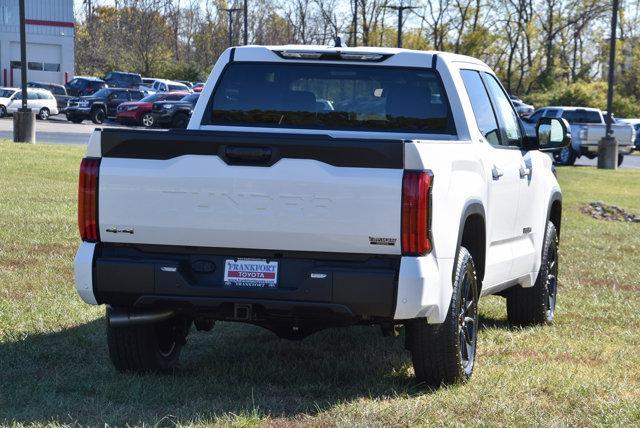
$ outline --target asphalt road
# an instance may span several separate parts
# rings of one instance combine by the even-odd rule
[[[94,128],[98,127],[105,128],[133,128],[120,125],[114,122],[106,122],[101,125],[96,125],[88,120],[80,124],[74,124],[68,121],[61,115],[50,118],[51,119],[46,121],[36,121],[36,139],[38,143],[61,144],[86,144],[90,135]],[[13,129],[12,118],[0,118],[0,138],[13,139]],[[640,155],[630,155],[625,157],[621,168],[640,168]],[[581,166],[597,166],[597,159],[590,160],[586,157],[582,157],[576,161],[576,165]]]
[[[622,164],[620,168],[624,169],[629,168],[640,168],[640,155],[636,154],[634,155],[629,155],[625,156]],[[583,156],[583,157],[577,159],[575,165],[580,166],[597,166],[597,158],[591,160]]]
[[[63,115],[53,116],[47,121],[36,120],[36,143],[61,144],[86,144],[92,131],[97,127],[104,128],[131,128],[109,121],[101,125],[95,125],[91,121],[87,120],[80,124],[75,124],[67,121]],[[13,121],[11,117],[0,118],[0,138],[13,139]],[[135,128],[143,128],[141,127],[132,127]]]

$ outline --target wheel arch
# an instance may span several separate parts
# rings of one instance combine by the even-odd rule
[[[469,200],[464,206],[460,220],[454,265],[454,269],[452,273],[452,281],[455,274],[455,270],[458,260],[457,260],[459,248],[463,246],[469,251],[473,259],[476,269],[477,276],[481,287],[485,272],[486,252],[486,219],[484,207],[479,200]]]
[[[547,217],[547,221],[551,221],[554,225],[556,229],[558,240],[560,239],[561,222],[562,206],[562,194],[558,191],[554,191],[551,196],[548,205]]]

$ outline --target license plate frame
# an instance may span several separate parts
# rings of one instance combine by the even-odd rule
[[[250,288],[265,288],[274,289],[278,287],[278,277],[279,263],[276,261],[271,261],[264,259],[255,259],[240,258],[236,259],[225,259],[223,282],[225,286],[231,287]]]

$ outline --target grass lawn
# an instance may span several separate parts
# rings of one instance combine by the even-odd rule
[[[476,372],[469,384],[429,392],[415,385],[409,356],[400,338],[383,338],[376,328],[362,327],[324,331],[299,342],[284,341],[256,327],[219,322],[211,333],[193,332],[182,355],[181,369],[169,376],[119,375],[110,365],[107,354],[103,308],[85,305],[74,291],[72,261],[79,240],[76,223],[76,185],[78,165],[84,149],[70,146],[24,145],[0,142],[0,425],[100,425],[150,424],[171,425],[365,425],[384,426],[438,424],[503,425],[639,425],[640,417],[640,225],[598,221],[579,213],[579,205],[596,199],[640,213],[640,170],[601,171],[588,167],[560,168],[558,172],[564,193],[559,296],[556,323],[550,327],[514,330],[507,327],[505,303],[501,297],[489,297],[480,302],[481,323]]]

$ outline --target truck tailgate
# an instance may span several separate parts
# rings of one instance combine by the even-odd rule
[[[101,137],[102,157],[99,180],[99,221],[101,240],[107,242],[301,251],[387,254],[400,254],[401,202],[403,167],[403,143],[399,140],[334,139],[328,136],[308,135],[213,132],[186,130],[168,132],[104,130]]]

